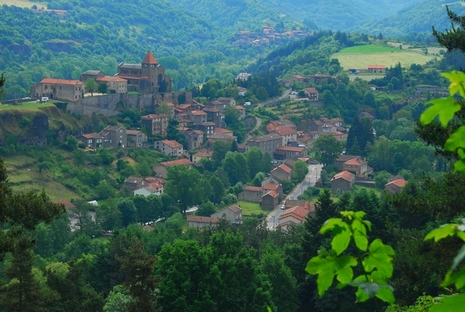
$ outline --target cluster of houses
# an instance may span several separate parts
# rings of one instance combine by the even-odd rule
[[[293,40],[301,39],[313,34],[313,31],[293,30],[287,30],[283,32],[279,32],[275,30],[272,26],[268,25],[263,26],[261,32],[258,33],[247,30],[238,31],[233,37],[233,45],[244,47],[255,46],[263,46],[268,45],[271,43],[281,43]]]

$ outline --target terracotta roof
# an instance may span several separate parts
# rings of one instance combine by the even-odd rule
[[[344,161],[344,165],[353,165],[360,166],[361,164],[358,160],[357,158],[354,158],[349,160],[345,162]]]
[[[384,65],[368,65],[368,69],[384,69],[387,67]]]
[[[160,163],[162,166],[169,167],[180,165],[186,165],[190,166],[194,164],[187,159],[178,159],[180,160],[176,160],[163,162]]]
[[[72,85],[83,85],[83,83],[81,81],[77,80],[71,80],[59,79],[49,78],[45,78],[39,83],[44,84],[53,84]]]
[[[397,187],[401,188],[405,187],[405,186],[407,183],[407,181],[403,179],[398,179],[396,180],[395,180],[386,184],[386,186],[393,185],[397,186]]]
[[[129,135],[137,135],[141,133],[141,131],[137,130],[126,130],[126,134]]]
[[[201,157],[212,157],[213,151],[211,150],[203,149],[199,149],[201,150],[197,150],[197,151],[194,155],[194,156]]]
[[[299,152],[299,153],[304,151],[306,149],[302,147],[285,146],[281,146],[276,149],[276,150],[292,152]]]
[[[297,134],[297,131],[294,129],[289,127],[285,127],[279,126],[280,127],[276,127],[273,131],[282,136],[289,135]]]
[[[263,189],[268,190],[272,190],[277,191],[278,187],[279,189],[280,184],[272,183],[268,183],[263,186]]]
[[[149,183],[153,183],[156,182],[163,184],[162,185],[166,184],[166,180],[162,178],[156,177],[148,177],[144,178],[144,180]]]
[[[179,109],[184,110],[192,106],[190,105],[192,104],[181,104],[176,107]]]
[[[205,107],[203,110],[203,111],[208,112],[219,112],[221,111],[216,108],[212,107],[208,108],[210,107]]]
[[[215,128],[214,132],[219,133],[233,133],[233,131],[229,130],[230,129],[220,128]]]
[[[166,118],[170,117],[166,114],[151,114],[143,116],[142,115],[142,119],[152,119],[162,118]]]
[[[261,197],[268,196],[270,196],[274,198],[280,197],[279,196],[279,195],[276,191],[273,190],[269,191]]]
[[[218,223],[219,218],[210,217],[196,216],[188,215],[187,217],[187,221],[189,222],[204,223],[209,223],[207,224],[214,223]]]
[[[262,187],[252,186],[245,186],[243,190],[244,191],[262,192],[263,190],[263,188]]]
[[[127,80],[119,77],[117,76],[105,76],[97,78],[97,81],[108,82],[127,82]]]
[[[172,148],[181,148],[182,146],[183,145],[174,140],[162,140],[162,142],[163,144],[168,146]]]
[[[347,181],[352,182],[355,180],[355,175],[351,173],[348,171],[344,170],[344,171],[338,173],[333,177],[332,181],[335,180],[339,179],[343,179]]]
[[[281,169],[287,173],[293,172],[292,171],[292,169],[286,165],[284,164],[279,165],[277,168],[274,169],[280,168]]]
[[[314,94],[319,92],[314,88],[305,88],[304,90],[308,92],[309,93]]]
[[[293,217],[299,221],[302,222],[304,221],[306,216],[310,213],[310,210],[307,209],[303,206],[296,206],[285,210],[281,215],[279,218],[279,220],[283,220],[283,219],[291,216],[292,217]]]
[[[231,205],[233,206],[230,206],[227,208],[236,213],[241,212],[242,212],[242,210],[239,206],[235,205]]]
[[[245,110],[245,108],[243,106],[237,105],[234,107],[238,110]]]
[[[102,137],[99,134],[95,133],[89,133],[87,134],[82,134],[81,136],[87,139],[91,139],[99,137]]]
[[[151,51],[148,51],[144,58],[142,62],[142,64],[156,64],[158,63],[154,56],[153,55]]]
[[[193,115],[198,116],[208,116],[206,115],[208,114],[203,111],[198,110],[194,110],[190,113]]]
[[[148,184],[150,185],[150,186],[156,189],[163,188],[163,184],[160,182],[153,182]]]

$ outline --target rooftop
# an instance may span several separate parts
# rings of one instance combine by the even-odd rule
[[[77,80],[71,80],[59,79],[49,78],[45,78],[39,83],[44,84],[53,84],[72,85],[83,85],[83,83],[81,81]]]

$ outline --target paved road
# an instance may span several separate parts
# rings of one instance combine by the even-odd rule
[[[309,171],[303,181],[294,188],[289,194],[274,210],[270,212],[266,219],[267,223],[267,228],[274,231],[279,224],[279,218],[284,210],[281,210],[281,206],[285,204],[286,200],[290,200],[297,199],[309,186],[314,186],[316,182],[320,177],[321,171],[323,166],[321,163],[316,165],[308,165]]]

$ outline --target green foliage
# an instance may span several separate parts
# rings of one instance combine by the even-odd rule
[[[332,135],[325,135],[318,137],[313,146],[316,151],[316,159],[320,162],[327,166],[332,165],[337,158],[341,153],[343,149],[342,144]]]
[[[326,221],[320,230],[320,234],[332,233],[333,237],[330,250],[320,249],[318,256],[311,258],[306,267],[307,272],[314,275],[318,275],[317,282],[319,295],[322,296],[329,288],[333,283],[334,277],[338,282],[338,288],[349,286],[357,287],[356,298],[357,302],[363,302],[374,296],[390,304],[394,303],[394,298],[393,289],[388,283],[388,279],[392,277],[393,271],[393,266],[392,262],[395,251],[388,245],[383,244],[380,239],[375,239],[370,244],[366,233],[371,230],[371,222],[364,220],[365,212],[341,211],[342,218],[332,218]],[[342,253],[347,250],[352,240],[360,255],[354,256],[352,252],[344,255]],[[354,271],[353,267],[361,267],[362,274],[354,278]]]

